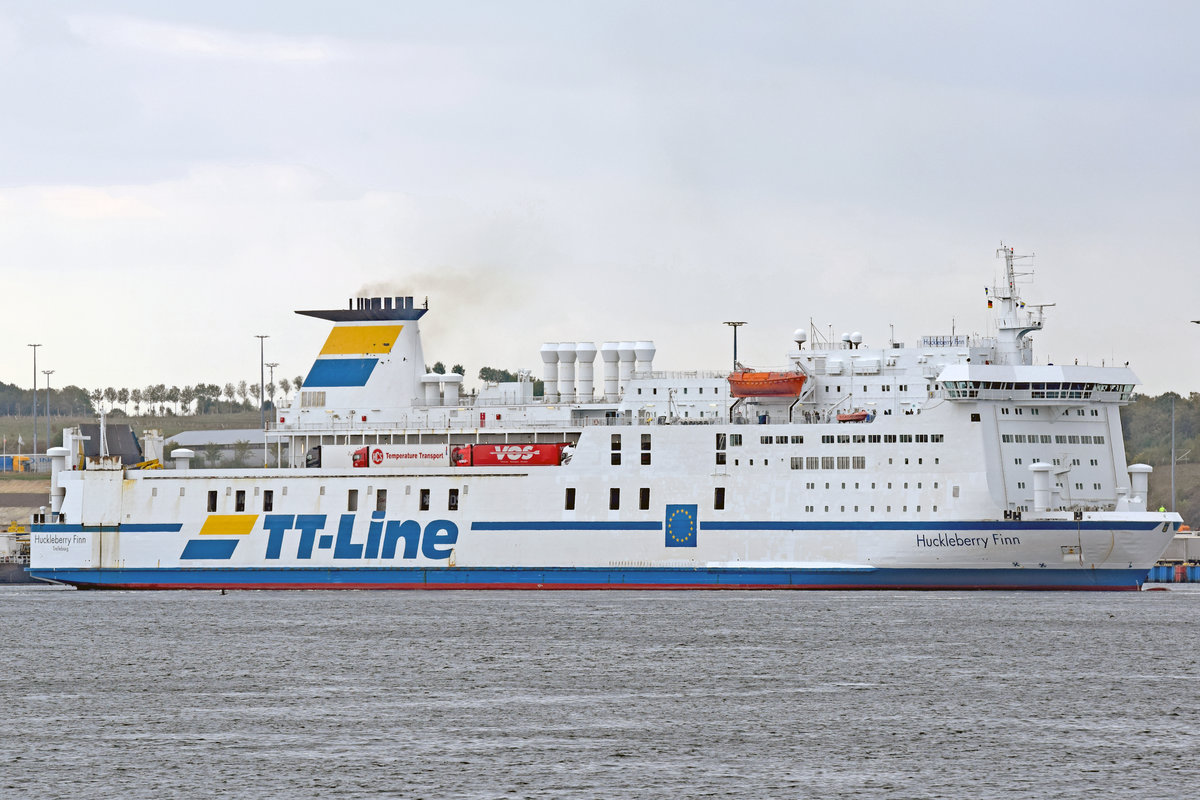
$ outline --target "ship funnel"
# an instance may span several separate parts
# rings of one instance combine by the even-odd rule
[[[556,402],[558,398],[557,384],[558,376],[558,343],[544,343],[540,350],[540,354],[544,364],[543,380],[544,386],[543,394],[546,402]]]
[[[1033,511],[1039,513],[1048,511],[1050,503],[1050,478],[1053,465],[1045,462],[1037,462],[1030,465],[1029,469],[1033,474]]]
[[[575,402],[575,377],[574,364],[576,359],[575,342],[565,342],[558,345],[558,389],[560,402],[567,403]]]
[[[613,403],[619,401],[618,374],[620,355],[619,351],[620,345],[616,342],[604,342],[600,349],[600,355],[603,361],[604,398],[606,402]]]
[[[629,341],[623,341],[618,344],[619,362],[619,391],[623,393],[627,388],[628,384],[632,377],[634,369],[635,347],[634,343]]]
[[[320,398],[318,406],[326,411],[338,411],[364,407],[405,407],[421,402],[421,378],[424,360],[418,321],[427,310],[412,308],[412,297],[391,298],[390,306],[383,297],[367,298],[354,298],[349,309],[321,310],[300,310],[295,313],[332,322],[333,326],[302,383],[306,393],[316,392]]]
[[[578,398],[579,402],[591,402],[595,391],[594,370],[594,362],[597,352],[595,344],[591,342],[580,342],[576,344],[575,351],[578,362],[577,382]]]
[[[636,370],[639,372],[648,372],[652,371],[653,365],[653,360],[656,350],[653,342],[647,341],[637,341],[634,346],[637,361]]]
[[[1128,467],[1131,485],[1131,495],[1129,499],[1131,510],[1145,510],[1148,499],[1148,488],[1149,474],[1153,471],[1153,467],[1145,464],[1135,464]]]

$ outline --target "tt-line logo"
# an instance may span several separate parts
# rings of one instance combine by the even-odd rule
[[[332,550],[333,559],[415,559],[419,553],[431,561],[449,559],[453,547],[457,542],[459,531],[456,523],[443,519],[430,521],[424,527],[416,520],[384,520],[384,512],[374,512],[371,516],[365,540],[356,540],[354,533],[355,514],[343,514],[338,521],[336,533],[327,531],[327,515],[265,515],[262,526],[268,535],[265,558],[272,560],[282,558],[285,539],[295,536],[296,559],[311,559],[315,550]]]

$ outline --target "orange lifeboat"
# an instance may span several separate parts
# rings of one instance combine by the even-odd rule
[[[842,423],[856,423],[868,421],[869,415],[868,411],[855,411],[857,412],[841,413],[836,415],[837,422]]]
[[[799,396],[805,382],[805,375],[797,372],[782,372],[739,370],[728,375],[731,396],[738,398],[753,397],[794,397]]]

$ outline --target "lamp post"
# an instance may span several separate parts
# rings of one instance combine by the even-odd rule
[[[264,344],[265,340],[270,335],[255,335],[260,341],[260,391],[259,395],[260,411],[260,429],[263,433],[263,467],[267,468],[267,456],[265,419],[264,384],[264,369],[265,365],[264,352]]]
[[[264,342],[270,335],[255,335],[260,341],[260,393],[259,397],[260,403],[260,429],[265,430],[265,408],[263,404],[263,396],[265,388],[264,384],[265,378]]]
[[[33,448],[32,453],[36,456],[37,448],[37,402],[36,379],[37,374],[36,357],[37,348],[41,346],[40,342],[39,344],[28,344],[33,350]]]
[[[275,367],[279,366],[278,362],[269,362],[265,365],[269,371],[269,381],[268,385],[270,389],[270,395],[273,411],[275,411],[274,397],[275,385],[273,377],[273,371]]]
[[[726,321],[723,324],[733,327],[733,370],[736,371],[738,367],[737,358],[737,331],[739,327],[743,326],[748,323],[742,321]]]
[[[46,377],[47,398],[46,405],[46,445],[48,449],[51,443],[50,420],[51,397],[50,380],[50,376],[56,370],[43,370],[42,372]]]

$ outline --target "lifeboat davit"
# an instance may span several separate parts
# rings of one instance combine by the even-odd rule
[[[795,397],[800,395],[805,381],[805,375],[797,372],[782,372],[739,370],[728,375],[731,396],[738,398],[749,397]]]

